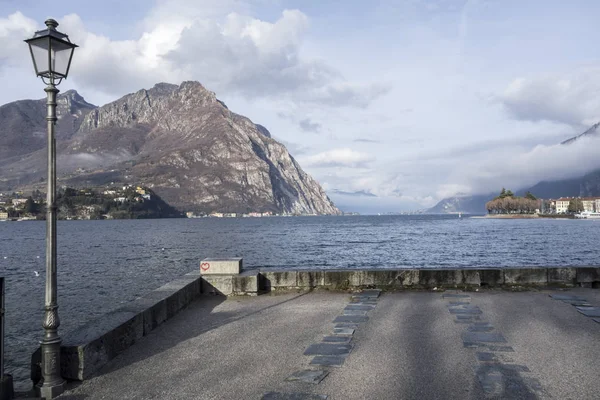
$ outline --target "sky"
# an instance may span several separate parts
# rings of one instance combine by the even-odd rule
[[[505,187],[517,190],[544,180],[575,177],[600,166],[600,140],[583,140],[566,147],[558,144],[600,121],[600,52],[598,48],[600,4],[597,0],[395,0],[104,0],[98,3],[76,0],[0,0],[0,77],[4,90],[0,91],[0,104],[27,98],[44,98],[43,85],[35,76],[24,40],[43,27],[45,18],[56,18],[61,31],[80,47],[76,50],[68,79],[61,84],[60,90],[75,89],[90,103],[101,105],[159,82],[179,83],[197,79],[233,110],[268,128],[274,138],[283,143],[306,171],[320,182],[334,202],[347,212],[403,212],[430,207],[449,195],[493,193]]]

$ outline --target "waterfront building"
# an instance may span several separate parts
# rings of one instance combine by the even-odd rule
[[[566,197],[568,198],[560,197],[562,198],[557,199],[555,203],[556,204],[555,208],[557,214],[563,214],[568,212],[568,209],[571,198]]]
[[[0,211],[0,220],[4,220],[8,219],[8,213],[6,212]]]
[[[583,207],[583,211],[590,212],[594,212],[596,198],[583,198],[581,199]]]

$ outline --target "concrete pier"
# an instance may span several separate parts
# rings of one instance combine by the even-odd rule
[[[547,295],[553,293],[585,293],[590,300],[581,301],[577,298],[571,303],[589,310],[568,310],[579,318],[587,311],[592,317],[579,320],[583,327],[598,336],[600,319],[594,317],[595,307],[600,307],[597,288],[600,283],[600,267],[427,270],[409,269],[324,271],[256,269],[238,272],[239,259],[233,267],[233,274],[202,274],[200,270],[186,275],[64,336],[62,351],[62,375],[70,380],[98,382],[111,386],[101,378],[129,354],[150,352],[154,357],[170,346],[170,334],[182,338],[176,331],[181,328],[185,338],[173,346],[201,357],[179,355],[199,363],[209,362],[221,369],[246,369],[255,364],[242,357],[238,366],[225,361],[217,353],[205,360],[207,349],[197,350],[186,347],[192,342],[205,347],[204,334],[245,317],[262,327],[258,331],[264,337],[262,345],[248,342],[248,331],[242,330],[238,339],[228,334],[210,339],[210,343],[232,359],[238,358],[232,349],[243,353],[256,346],[256,362],[262,363],[264,351],[285,354],[284,342],[295,346],[303,340],[294,329],[301,331],[317,323],[324,342],[313,347],[314,352],[339,351],[345,354],[317,354],[304,371],[298,370],[301,376],[318,374],[312,369],[326,366],[327,370],[347,364],[347,357],[355,346],[359,326],[372,324],[378,300],[373,298],[350,299],[350,293],[369,293],[370,288],[384,289],[381,301],[389,302],[388,307],[395,308],[394,302],[408,302],[421,311],[389,316],[397,325],[404,326],[406,319],[437,312],[424,306],[428,304],[445,304],[448,315],[457,317],[444,328],[472,325],[462,345],[476,342],[496,327],[482,318],[483,308],[466,304],[476,298],[489,303],[489,312],[506,312],[506,310],[495,311],[494,298],[502,299],[513,312],[521,313],[529,325],[537,323],[538,315],[521,304],[531,300],[551,313],[558,302]],[[165,374],[188,369],[189,365],[157,358],[161,371]],[[34,382],[39,378],[39,352],[32,356],[32,375]],[[375,330],[394,332],[394,327],[383,318]],[[267,399],[287,398],[278,390],[263,393]],[[429,346],[420,342],[415,332],[416,337],[401,343],[412,346]],[[372,355],[377,359],[388,357],[385,349],[377,347]],[[436,346],[444,348],[444,334],[435,331]],[[251,379],[265,379],[270,370],[260,364],[263,371]],[[330,321],[333,325],[323,322],[330,317],[328,311],[337,310],[338,315]],[[500,332],[486,339],[506,339],[506,334]],[[209,391],[206,398],[237,398],[220,396]],[[499,359],[503,357],[486,354],[476,357]],[[126,372],[133,381],[139,379],[134,372]],[[146,397],[162,397],[151,390]],[[456,298],[443,296],[452,292],[459,293]],[[496,376],[499,372],[494,370],[487,375]],[[497,348],[507,347],[502,340]],[[105,393],[93,384],[94,391]],[[137,397],[132,393],[121,398]],[[284,312],[272,314],[274,308]],[[242,389],[234,385],[233,393]],[[509,292],[528,290],[522,294]],[[349,303],[339,309],[344,300]],[[190,395],[179,391],[181,397]],[[511,325],[509,329],[522,329]],[[496,386],[482,378],[488,385]]]
[[[132,399],[143,398],[178,399],[186,398],[221,399],[459,399],[506,398],[532,399],[561,398],[596,399],[600,390],[600,382],[597,378],[600,367],[600,322],[580,312],[574,303],[583,302],[598,307],[600,303],[600,290],[573,288],[515,292],[485,289],[478,292],[450,291],[401,291],[373,294],[334,292],[321,290],[283,293],[251,297],[231,297],[213,296],[196,300],[184,310],[108,363],[91,378],[66,392],[67,398],[103,399],[108,398]]]

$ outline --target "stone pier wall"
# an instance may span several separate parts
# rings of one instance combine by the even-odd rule
[[[472,289],[482,287],[572,287],[576,286],[591,287],[600,287],[600,267],[551,268],[444,269],[344,270],[247,270],[238,275],[217,274],[201,276],[199,271],[190,273],[90,322],[81,328],[64,335],[61,350],[61,370],[64,378],[72,380],[86,380],[108,362],[158,326],[172,317],[201,295],[255,295],[280,290],[309,290],[313,289],[344,290],[374,287],[391,290],[447,288]],[[40,378],[40,353],[38,349],[32,357],[32,379],[35,384]]]
[[[315,271],[265,270],[259,272],[259,280],[263,285],[260,289],[264,291],[295,289],[301,289],[322,288],[336,290],[343,290],[357,288],[375,287],[385,289],[411,289],[458,288],[528,286],[553,286],[572,287],[576,286],[589,287],[600,284],[600,267],[547,267],[543,268],[447,269],[348,270],[328,271]]]

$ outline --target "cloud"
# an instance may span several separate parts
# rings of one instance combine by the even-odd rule
[[[27,45],[22,42],[26,38],[32,37],[35,31],[42,28],[38,27],[35,21],[26,17],[21,12],[17,12],[10,15],[6,18],[0,18],[0,67],[13,66],[22,66],[24,62],[33,69],[30,59],[30,56]]]
[[[380,141],[378,140],[362,138],[358,138],[358,139],[353,140],[353,142],[360,143],[380,143]]]
[[[247,99],[269,99],[301,105],[367,108],[369,104],[389,91],[390,86],[375,82],[360,83],[346,80],[340,71],[322,60],[308,58],[302,55],[304,40],[310,26],[309,17],[298,10],[283,10],[273,22],[243,14],[251,12],[244,2],[227,0],[223,7],[205,2],[174,1],[171,7],[168,2],[159,1],[149,13],[141,28],[144,32],[129,40],[116,40],[106,35],[89,31],[84,21],[75,13],[59,18],[61,32],[67,32],[73,42],[80,46],[75,52],[69,80],[89,92],[96,92],[104,99],[151,87],[158,82],[180,83],[185,80],[197,80],[221,96],[239,95]],[[21,41],[41,27],[18,11],[5,18],[0,18],[0,75],[12,67],[30,64],[26,47]]]
[[[309,153],[310,152],[314,150],[311,147],[282,139],[278,137],[274,137],[274,139],[281,143],[285,146],[289,153],[293,155],[294,156],[296,156]]]
[[[600,66],[581,69],[561,76],[544,76],[533,78],[520,78],[513,81],[498,99],[515,119],[530,121],[549,121],[578,126],[587,126],[600,121],[600,75]]]
[[[349,148],[340,148],[316,154],[302,159],[302,165],[318,168],[335,167],[361,168],[365,168],[376,159],[376,158],[369,154],[356,151]]]
[[[300,121],[299,120],[299,125],[302,130],[306,132],[311,132],[316,133],[320,131],[321,127],[322,126],[318,123],[312,122],[310,118],[306,118]]]
[[[350,192],[336,189],[335,189],[331,192],[340,195],[350,196],[363,197],[378,197],[372,193],[369,192],[364,190]]]

